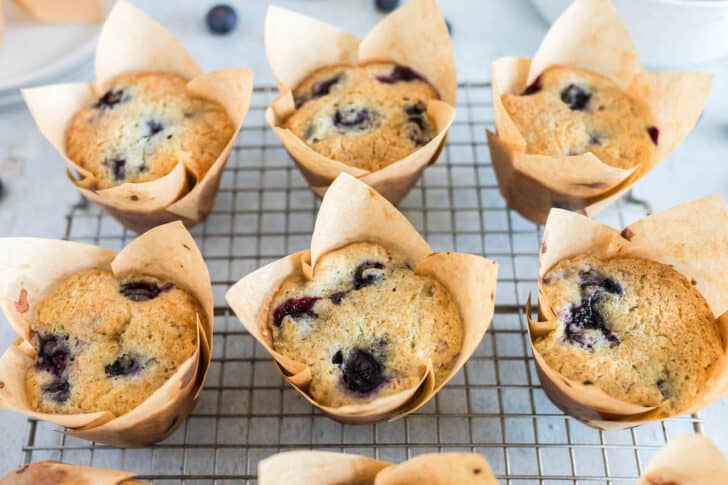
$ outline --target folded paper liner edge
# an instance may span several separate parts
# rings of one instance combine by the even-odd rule
[[[189,413],[194,405],[210,363],[213,316],[212,290],[206,265],[190,234],[181,222],[174,222],[153,229],[134,240],[118,253],[91,245],[59,240],[32,238],[0,238],[0,300],[4,314],[20,336],[0,359],[0,375],[4,384],[0,389],[0,406],[66,427],[72,435],[119,446],[132,446],[149,443],[182,423],[180,410]],[[25,338],[29,338],[29,325],[33,318],[35,305],[41,302],[59,279],[90,267],[112,271],[117,278],[133,273],[147,274],[171,281],[194,296],[204,313],[204,322],[198,317],[198,344],[194,352],[166,382],[137,407],[117,418],[107,412],[83,414],[60,414],[38,413],[28,407],[24,384],[26,369],[34,362],[35,352]],[[166,257],[158,258],[159,251],[163,251]]]
[[[621,429],[643,423],[672,416],[697,412],[728,392],[728,214],[720,196],[712,196],[679,205],[667,210],[644,218],[628,226],[621,231],[569,211],[553,209],[546,224],[539,259],[539,312],[544,321],[533,321],[530,316],[530,297],[527,312],[531,347],[543,385],[553,390],[550,396],[558,407],[582,413],[576,416],[592,426],[603,429]],[[610,397],[594,386],[585,386],[562,375],[548,365],[533,345],[542,327],[552,328],[557,317],[541,291],[542,277],[556,262],[586,253],[602,258],[619,255],[642,258],[669,265],[695,283],[695,287],[705,298],[717,320],[721,332],[724,355],[714,364],[712,374],[702,391],[688,407],[669,412],[664,407],[646,408],[639,410],[640,406]]]
[[[669,443],[657,452],[650,461],[637,485],[654,485],[662,483],[689,483],[693,485],[718,485],[720,482],[719,478],[728,476],[728,461],[712,441],[703,435],[690,433],[673,438]]]
[[[14,475],[22,475],[23,480],[37,479],[37,483],[48,484],[50,479],[58,480],[62,485],[71,483],[80,484],[109,485],[151,485],[133,480],[136,474],[131,472],[70,464],[49,460],[45,460],[21,466],[11,471],[6,475],[0,478],[0,485],[12,485],[18,483]],[[22,483],[31,483],[25,481]]]
[[[290,255],[261,268],[238,281],[226,294],[226,300],[246,328],[273,356],[279,370],[307,400],[335,419],[345,422],[367,423],[389,418],[397,418],[412,412],[428,401],[459,369],[476,348],[492,319],[497,265],[482,257],[457,253],[434,253],[405,217],[392,205],[370,187],[348,174],[341,174],[332,185],[323,200],[315,224],[310,249]],[[379,244],[406,257],[418,273],[430,274],[441,282],[450,292],[459,309],[464,328],[463,348],[448,377],[435,386],[433,369],[429,365],[419,385],[399,394],[381,397],[362,405],[328,408],[314,402],[304,390],[312,375],[306,365],[287,359],[274,351],[267,325],[270,300],[285,279],[294,275],[310,278],[318,261],[324,254],[355,242],[369,242]]]

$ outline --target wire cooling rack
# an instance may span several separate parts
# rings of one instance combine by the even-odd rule
[[[536,294],[537,258],[542,229],[507,208],[500,195],[490,161],[484,130],[493,120],[489,83],[467,83],[458,87],[457,119],[450,130],[447,146],[437,164],[431,167],[399,207],[436,250],[452,250],[482,254],[500,263],[494,321],[470,361],[434,399],[414,415],[395,422],[361,426],[342,425],[319,414],[279,377],[266,351],[245,331],[223,300],[226,289],[249,272],[284,255],[307,248],[319,204],[265,122],[264,111],[276,94],[274,87],[256,88],[248,117],[225,170],[214,210],[205,223],[192,230],[211,272],[215,300],[214,355],[208,378],[195,411],[170,439],[150,448],[121,450],[61,435],[57,426],[29,419],[23,462],[53,459],[71,463],[129,470],[154,483],[255,483],[258,460],[280,451],[311,448],[363,454],[398,462],[422,453],[442,451],[474,451],[484,454],[503,484],[614,484],[633,483],[653,454],[675,434],[702,430],[700,417],[684,417],[618,432],[598,432],[566,416],[550,403],[540,386],[529,349],[523,305],[529,292]],[[120,249],[135,237],[94,207],[78,203],[68,212],[65,238]],[[598,218],[619,228],[644,216],[650,210],[647,204],[627,197]]]

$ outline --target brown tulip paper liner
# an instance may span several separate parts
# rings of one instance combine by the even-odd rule
[[[707,100],[713,76],[707,73],[689,72],[646,72],[628,32],[609,0],[576,0],[564,12],[548,31],[533,59],[508,57],[497,59],[492,66],[492,91],[496,133],[486,131],[492,160],[501,193],[509,205],[531,221],[541,224],[545,223],[550,208],[564,208],[590,216],[595,215],[624,193],[658,164],[685,138],[696,122]],[[521,94],[544,70],[553,66],[566,66],[596,72],[609,78],[625,91],[627,95],[647,104],[652,113],[659,135],[655,153],[649,162],[627,169],[609,166],[590,152],[572,156],[552,156],[527,153],[524,137],[511,119],[501,100],[504,93]]]
[[[252,74],[248,69],[232,68],[205,73],[176,39],[160,25],[125,0],[118,0],[103,26],[96,52],[96,82],[61,84],[23,90],[23,96],[40,130],[57,151],[66,159],[68,177],[85,197],[103,208],[125,227],[140,233],[152,227],[179,219],[189,227],[203,221],[212,209],[221,175],[237,134],[247,113],[252,93]],[[109,81],[123,73],[144,71],[171,72],[189,79],[187,90],[190,95],[216,102],[225,108],[234,126],[234,133],[221,153],[200,180],[181,162],[168,174],[155,180],[141,183],[125,183],[108,189],[96,190],[97,180],[94,174],[72,161],[66,154],[66,130],[77,111],[90,104],[104,92]]]
[[[211,358],[213,306],[210,278],[202,256],[191,236],[180,221],[154,228],[136,239],[118,253],[99,247],[66,241],[31,238],[0,238],[0,302],[5,316],[20,336],[0,359],[0,406],[29,416],[65,427],[70,435],[119,447],[140,446],[160,441],[173,432],[191,411],[199,395]],[[131,274],[146,274],[170,281],[196,298],[205,314],[198,316],[198,345],[194,352],[166,382],[137,407],[119,417],[105,411],[81,414],[54,414],[37,412],[30,408],[25,389],[25,375],[28,368],[35,365],[36,353],[30,343],[30,327],[37,306],[61,279],[74,273],[93,268],[109,270],[119,279]]]
[[[474,351],[488,327],[493,315],[497,267],[496,263],[478,256],[459,253],[435,253],[402,214],[383,197],[361,181],[347,174],[340,174],[324,196],[316,222],[309,250],[293,254],[261,268],[238,281],[226,294],[226,300],[250,334],[258,340],[271,354],[281,375],[298,390],[304,398],[335,420],[347,423],[362,424],[388,419],[393,420],[411,413],[429,401],[454,375]],[[463,347],[448,377],[436,385],[431,363],[423,368],[419,383],[412,388],[362,404],[328,407],[315,402],[307,392],[312,377],[309,367],[277,353],[272,346],[272,338],[268,329],[268,309],[271,299],[284,280],[294,275],[310,279],[318,260],[326,253],[354,242],[369,242],[376,243],[406,256],[417,273],[430,275],[442,283],[451,293],[460,313],[464,328]]]
[[[36,20],[49,23],[93,23],[103,21],[106,14],[103,4],[100,0],[13,0],[16,4]]]
[[[267,121],[299,168],[313,191],[321,198],[339,173],[347,173],[363,180],[391,202],[396,204],[407,194],[426,166],[436,161],[444,145],[448,129],[455,116],[456,76],[454,53],[446,26],[436,0],[415,0],[385,17],[361,40],[326,23],[279,7],[270,7],[266,18],[265,41],[267,56],[281,93],[272,103],[266,112]],[[387,61],[409,66],[424,76],[439,93],[441,100],[430,100],[426,111],[434,122],[437,134],[431,141],[408,156],[374,172],[354,167],[319,154],[284,126],[284,121],[296,110],[292,90],[311,73],[324,66],[365,64],[376,61]]]
[[[285,483],[289,485],[386,485],[409,484],[444,485],[448,484],[477,485],[497,485],[497,481],[484,457],[475,453],[458,453],[426,454],[415,457],[398,465],[365,456],[341,453],[316,451],[294,451],[276,454],[260,462],[258,466],[258,477],[260,485],[271,485]]]
[[[728,472],[728,462],[717,447],[706,437],[698,434],[686,434],[673,439],[653,457],[637,485],[665,485],[674,484],[697,485],[724,485]]]
[[[133,480],[135,473],[91,467],[67,464],[55,461],[41,461],[32,464],[20,466],[5,476],[0,478],[0,485],[84,485],[150,485],[145,482]]]
[[[528,318],[531,347],[542,386],[554,404],[568,414],[595,428],[606,429],[621,429],[677,415],[697,412],[728,393],[728,214],[719,195],[683,204],[633,223],[620,231],[569,211],[553,209],[546,224],[539,259],[539,321],[531,320],[530,297],[526,309]],[[588,386],[568,378],[549,366],[533,344],[534,340],[549,333],[557,324],[556,313],[542,290],[542,277],[559,261],[586,253],[602,258],[625,256],[646,259],[669,265],[693,282],[705,299],[718,321],[722,338],[724,353],[714,365],[705,387],[693,401],[682,409],[670,410],[664,406],[646,407],[611,397],[593,385]]]

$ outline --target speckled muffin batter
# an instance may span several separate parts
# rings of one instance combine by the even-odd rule
[[[462,346],[463,328],[457,307],[447,289],[432,277],[415,274],[403,257],[373,243],[355,243],[329,253],[317,262],[313,279],[293,278],[286,281],[272,299],[269,312],[269,326],[275,351],[310,366],[313,377],[308,392],[317,402],[327,406],[339,406],[365,402],[412,387],[420,380],[424,366],[432,359],[437,383],[442,382],[452,368]]]
[[[430,141],[436,134],[434,122],[427,114],[428,100],[440,98],[433,87],[418,73],[408,67],[389,63],[375,63],[357,67],[343,66],[325,67],[313,73],[293,91],[297,109],[286,121],[284,125],[321,155],[358,168],[375,171],[407,156]]]
[[[591,152],[607,165],[624,169],[652,161],[660,133],[647,106],[630,97],[608,78],[594,73],[574,68],[552,67],[543,72],[535,82],[520,95],[506,94],[502,96],[502,104],[525,139],[527,153],[555,156],[570,156]]]
[[[39,411],[58,414],[67,414],[109,411],[118,417],[136,407],[165,382],[194,351],[197,345],[197,315],[203,318],[200,306],[193,297],[173,284],[145,275],[133,275],[119,283],[110,272],[96,269],[76,273],[60,281],[37,307],[32,326],[32,343],[37,353],[36,365],[29,368],[26,375],[26,390],[32,408]]]
[[[616,257],[600,260],[588,254],[559,262],[543,277],[542,288],[545,298],[559,317],[556,330],[534,344],[549,365],[563,375],[586,385],[595,385],[610,396],[629,402],[646,406],[664,405],[673,409],[682,409],[703,389],[713,364],[722,353],[722,341],[717,322],[704,298],[686,278],[671,267],[657,262],[629,257]]]
[[[81,110],[73,117],[66,135],[66,153],[70,159],[94,174],[98,178],[97,189],[103,189],[127,182],[137,183],[150,181],[165,176],[181,161],[195,180],[201,179],[220,154],[234,133],[234,127],[224,108],[217,103],[188,95],[186,90],[187,80],[176,74],[160,72],[141,72],[121,75],[110,82],[107,91],[92,105]]]

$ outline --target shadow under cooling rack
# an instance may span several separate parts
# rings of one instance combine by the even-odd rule
[[[535,294],[539,243],[542,229],[507,208],[498,191],[483,130],[493,122],[489,83],[468,83],[459,85],[456,120],[450,130],[447,145],[436,165],[427,169],[418,184],[398,206],[435,249],[480,253],[500,263],[494,322],[471,359],[437,397],[415,414],[395,422],[361,426],[342,425],[322,416],[279,377],[267,354],[243,328],[225,304],[224,291],[246,273],[280,257],[308,247],[319,203],[264,121],[264,111],[276,94],[274,87],[256,88],[247,120],[225,170],[214,210],[206,222],[192,230],[210,268],[215,298],[214,355],[207,381],[195,411],[170,439],[150,448],[121,450],[57,434],[58,427],[30,419],[23,462],[53,459],[72,463],[130,470],[155,483],[255,483],[257,461],[281,450],[312,448],[364,454],[386,460],[401,461],[420,453],[443,451],[477,451],[486,457],[503,484],[633,483],[653,454],[674,434],[701,430],[699,417],[683,417],[619,432],[599,432],[567,417],[551,404],[539,385],[528,343],[523,308],[528,292]],[[65,238],[119,249],[135,238],[97,208],[78,204],[68,212]],[[624,198],[598,218],[618,228],[646,215],[648,204]]]

